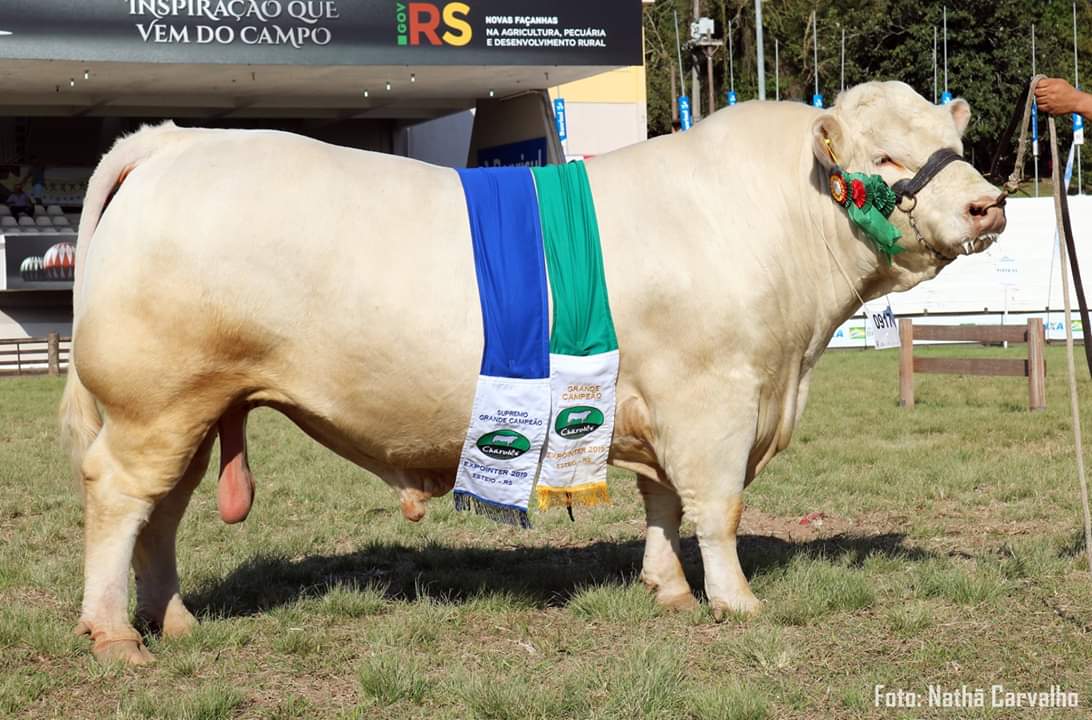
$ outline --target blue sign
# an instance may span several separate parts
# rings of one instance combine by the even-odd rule
[[[1038,113],[1037,104],[1033,99],[1032,106],[1032,115],[1031,117],[1032,133],[1033,142],[1037,142],[1039,138],[1038,121]]]
[[[685,131],[690,129],[692,125],[692,120],[691,116],[690,103],[688,96],[680,96],[678,99],[678,109],[679,113],[681,130]]]
[[[1073,113],[1073,131],[1083,130],[1083,116],[1078,113]]]
[[[738,101],[736,92],[733,90],[729,90],[726,95],[727,103],[730,106],[735,105]]]
[[[822,109],[824,106],[824,99],[822,94],[817,93],[813,95],[811,103],[814,107]]]
[[[940,102],[941,105],[946,105],[953,101],[953,96],[948,90],[944,90],[941,95]]]
[[[565,102],[563,98],[558,97],[554,101],[555,124],[557,129],[559,140],[563,142],[567,139],[567,122],[565,106]]]
[[[479,167],[521,166],[528,167],[536,166],[543,166],[547,164],[547,142],[545,136],[523,141],[479,149],[477,153],[477,162]]]

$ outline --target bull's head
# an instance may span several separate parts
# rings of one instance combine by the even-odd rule
[[[834,107],[818,116],[813,125],[813,147],[816,158],[828,172],[834,165],[834,156],[845,170],[878,175],[898,192],[913,178],[928,181],[912,195],[901,196],[890,220],[903,235],[898,244],[906,251],[893,256],[897,286],[908,287],[932,275],[960,255],[980,252],[992,244],[1006,224],[1002,194],[966,161],[949,162],[930,178],[922,170],[939,149],[963,155],[962,136],[971,118],[970,104],[959,98],[944,106],[935,106],[902,82],[869,82],[841,93]]]

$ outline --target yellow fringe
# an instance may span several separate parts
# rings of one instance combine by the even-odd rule
[[[557,507],[583,506],[588,507],[611,503],[608,487],[605,482],[595,482],[566,487],[553,487],[540,484],[536,486],[537,505],[540,510],[546,510]]]

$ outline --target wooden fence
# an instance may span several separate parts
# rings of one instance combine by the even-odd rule
[[[50,332],[47,337],[0,339],[0,376],[11,375],[46,374],[57,375],[67,369],[71,345],[71,337],[61,337],[57,332]]]
[[[899,319],[900,346],[900,405],[911,409],[915,405],[913,379],[914,373],[937,373],[1000,376],[1020,376],[1028,378],[1029,410],[1040,410],[1046,408],[1045,387],[1045,337],[1042,319],[1029,319],[1026,326],[998,326],[914,325],[910,319]],[[1012,343],[1027,343],[1028,351],[1026,359],[1004,358],[923,358],[913,356],[913,343],[914,339],[936,341],[975,342],[981,344]]]

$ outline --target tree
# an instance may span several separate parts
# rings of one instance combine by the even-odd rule
[[[944,1],[909,3],[891,0],[768,0],[764,5],[764,22],[767,98],[774,98],[774,39],[780,46],[781,99],[809,102],[813,88],[814,61],[810,17],[816,11],[819,41],[818,58],[820,89],[829,105],[835,99],[840,83],[840,38],[843,27],[846,34],[845,82],[847,86],[870,80],[900,80],[909,84],[928,99],[933,100],[933,33],[941,26]],[[950,91],[970,102],[974,116],[965,138],[965,155],[981,170],[987,170],[993,150],[1031,73],[1030,27],[1034,23],[1037,29],[1037,70],[1073,81],[1072,2],[1064,0],[953,0],[948,3],[948,70]],[[668,73],[672,63],[677,64],[672,10],[678,11],[683,43],[688,39],[693,0],[658,0],[644,11],[650,135],[670,132],[671,104]],[[754,0],[702,0],[702,12],[717,21],[717,34],[723,38],[725,17],[731,19],[735,57],[735,87],[741,101],[757,96],[757,75],[754,58]],[[1092,78],[1092,4],[1078,3],[1079,59]],[[728,82],[726,64],[718,61],[714,79],[719,105],[723,106]],[[683,62],[687,73],[696,65],[704,80],[704,59],[689,52],[683,45]],[[1067,146],[1071,135],[1069,119],[1058,119],[1060,142]],[[942,47],[938,52],[939,83],[943,91]],[[1086,174],[1092,180],[1092,164]]]

